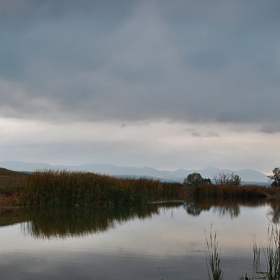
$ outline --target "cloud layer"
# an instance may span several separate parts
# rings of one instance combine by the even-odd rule
[[[3,42],[0,59],[0,112],[2,116],[35,119],[51,119],[55,121],[78,120],[90,120],[149,121],[156,120],[249,123],[256,123],[266,132],[279,131],[280,44],[279,26],[280,22],[280,5],[278,1],[241,1],[227,2],[167,1],[69,1],[47,1],[46,3],[30,0],[1,1],[0,34]]]
[[[0,4],[0,34],[1,38],[0,59],[0,132],[1,160],[43,161],[56,164],[108,163],[126,166],[150,166],[158,168],[174,169],[183,167],[189,169],[203,168],[209,165],[236,170],[244,168],[253,168],[267,173],[279,164],[278,148],[280,139],[280,90],[280,1],[248,0],[225,1],[145,0],[94,1],[90,0],[50,0],[46,1],[26,0],[2,0]]]

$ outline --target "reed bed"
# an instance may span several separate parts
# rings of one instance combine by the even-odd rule
[[[28,184],[23,193],[21,198],[22,204],[30,206],[73,206],[77,207],[84,206],[94,206],[92,207],[105,206],[136,205],[143,204],[149,201],[154,201],[162,199],[170,199],[177,198],[181,188],[181,184],[177,183],[165,183],[151,179],[143,178],[138,179],[132,178],[120,178],[86,172],[46,170],[44,171],[36,171],[29,179]]]
[[[265,198],[280,198],[280,188],[273,187],[269,187],[254,185],[246,185],[242,186],[230,185],[201,185],[196,187],[194,191],[194,196],[200,198],[240,198],[244,199]]]

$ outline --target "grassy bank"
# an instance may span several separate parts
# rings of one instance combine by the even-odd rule
[[[0,205],[3,206],[10,206],[19,204],[21,195],[27,185],[29,175],[25,173],[17,172],[5,169],[6,168],[0,168]]]
[[[118,178],[110,176],[97,174],[86,172],[77,172],[47,170],[49,171],[38,171],[29,177],[29,181],[27,186],[22,194],[21,201],[24,205],[33,206],[73,206],[77,207],[82,206],[89,206],[93,207],[104,206],[134,205],[146,203],[148,201],[153,201],[163,199],[173,199],[178,197],[181,189],[181,184],[177,183],[164,183],[150,179]]]

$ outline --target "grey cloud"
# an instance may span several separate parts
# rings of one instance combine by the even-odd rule
[[[210,131],[212,132],[208,132],[206,136],[207,137],[220,137],[219,133],[218,132]]]
[[[194,137],[199,137],[214,138],[219,138],[220,136],[218,132],[212,131],[211,131],[206,134],[202,134],[193,129],[188,130],[191,132],[191,136]]]
[[[279,49],[280,37],[278,30],[280,4],[275,1],[266,2],[262,1],[247,2],[239,1],[224,3],[216,2],[200,4],[196,1],[132,1],[105,1],[78,1],[49,1],[44,4],[40,2],[28,0],[22,1],[13,1],[18,7],[9,9],[1,19],[0,35],[3,40],[3,45],[0,51],[0,79],[6,83],[17,86],[17,91],[12,87],[1,90],[1,108],[11,108],[7,110],[0,109],[1,115],[35,118],[41,117],[60,120],[76,119],[97,120],[118,120],[122,122],[145,121],[156,119],[196,121],[243,122],[259,123],[264,126],[263,132],[270,129],[265,124],[277,125],[280,115],[278,105],[280,101],[279,89],[280,59]],[[44,106],[38,100],[46,100]]]
[[[123,16],[129,12],[131,8],[135,5],[132,1],[124,0],[119,0],[116,6],[115,1],[102,1],[82,0],[78,2],[74,0],[68,0],[67,2],[62,0],[50,0],[46,1],[26,0],[2,0],[0,4],[1,11],[5,16],[16,15],[17,19],[22,21],[23,20],[28,23],[31,17],[31,20],[38,19],[60,19],[66,16],[85,15],[105,17],[107,21],[109,18],[115,20]],[[133,1],[136,3],[139,1]]]
[[[267,123],[261,126],[260,130],[258,131],[270,134],[277,133],[279,133],[280,131],[280,124],[276,122],[271,122],[273,123]]]
[[[186,63],[190,66],[196,68],[204,69],[207,71],[211,70],[209,69],[221,68],[226,66],[227,62],[223,55],[215,53],[211,53],[204,52],[206,53],[201,53],[195,54],[187,58],[187,59]]]
[[[201,136],[198,132],[194,131],[193,131],[191,135],[191,136],[196,137],[200,137]]]
[[[0,3],[0,14],[4,15],[7,14],[13,13],[16,10],[18,10],[23,7],[24,1],[20,0],[2,0]]]

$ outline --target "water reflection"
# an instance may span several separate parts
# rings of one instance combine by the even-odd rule
[[[185,202],[184,205],[185,210],[186,208],[187,213],[193,216],[198,216],[204,211],[209,211],[211,208],[211,206],[196,202],[197,201],[192,201],[188,202]]]
[[[28,221],[31,219],[28,209],[22,208],[0,208],[0,227],[8,226]]]
[[[127,208],[101,209],[79,208],[60,208],[46,209],[38,208],[32,209],[28,208],[10,209],[0,209],[0,227],[21,223],[23,232],[35,238],[63,238],[85,236],[104,232],[118,225],[129,222],[130,220],[137,219],[143,220],[148,218],[152,218],[153,215],[160,215],[161,211],[170,210],[180,207],[184,207],[186,213],[197,218],[203,212],[208,212],[211,210],[216,216],[229,216],[232,220],[240,215],[242,207],[256,207],[269,206],[267,215],[273,223],[280,223],[280,204],[278,201],[250,200],[239,201],[233,200],[190,200],[183,203],[150,204],[141,207]]]
[[[263,200],[237,200],[219,199],[211,200],[199,200],[187,201],[184,203],[184,207],[187,213],[193,216],[199,216],[202,212],[206,211],[210,211],[212,209],[214,213],[219,214],[217,215],[222,216],[229,215],[232,219],[238,217],[240,214],[240,206],[254,207],[258,207],[263,206],[267,204],[267,202]],[[272,207],[274,213],[277,209],[276,205],[280,206],[279,203]],[[278,214],[280,218],[280,208],[278,208],[279,213]]]
[[[271,201],[270,204],[271,209],[268,212],[268,216],[270,220],[274,223],[279,223],[280,221],[280,203],[277,201]]]
[[[143,219],[150,218],[154,215],[160,215],[160,209],[166,209],[178,207],[182,204],[150,204],[143,207],[125,208],[102,209],[80,208],[57,208],[46,211],[45,209],[34,209],[31,221],[25,224],[23,230],[35,238],[51,238],[53,237],[62,238],[84,236],[103,232],[115,227],[118,224],[122,224],[134,219]]]

